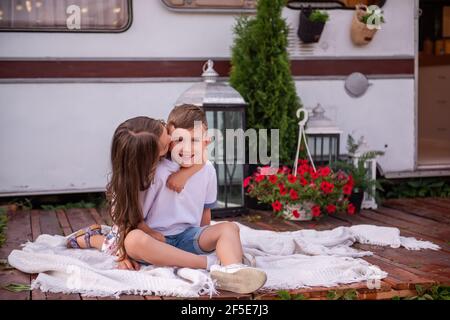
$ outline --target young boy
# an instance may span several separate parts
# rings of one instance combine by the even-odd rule
[[[207,126],[205,113],[201,108],[191,105],[183,105],[174,108],[168,117],[167,130],[172,137],[171,152],[171,160],[164,158],[157,167],[153,184],[142,196],[144,221],[139,225],[139,229],[131,231],[125,239],[125,246],[128,256],[138,261],[143,261],[154,264],[208,269],[220,289],[240,293],[254,292],[263,286],[266,281],[266,274],[261,270],[243,265],[243,255],[238,226],[230,222],[226,222],[210,225],[211,209],[216,204],[217,192],[217,179],[214,166],[204,158],[209,141],[206,136]],[[167,178],[182,167],[186,168],[198,165],[198,171],[187,180],[183,190],[179,194],[166,187]],[[154,238],[166,246],[156,246]],[[206,255],[216,250],[216,255]],[[146,238],[143,234],[152,236]],[[140,250],[143,246],[147,250]]]

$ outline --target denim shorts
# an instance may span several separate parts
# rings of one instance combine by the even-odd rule
[[[208,254],[211,252],[207,252],[201,249],[199,245],[199,238],[202,232],[205,230],[206,226],[201,227],[190,227],[180,233],[175,235],[165,236],[166,243],[171,245],[177,248],[191,253],[200,255],[201,254]]]

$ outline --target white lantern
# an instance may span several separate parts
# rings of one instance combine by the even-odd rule
[[[337,128],[333,121],[325,116],[325,111],[319,103],[312,111],[307,123],[305,132],[307,136],[307,142],[313,159],[316,164],[324,165],[328,165],[338,160],[340,152],[340,136],[342,131]]]
[[[365,191],[361,207],[363,209],[376,209],[378,208],[375,197],[376,193],[376,188],[375,184],[372,188],[370,195],[367,191]],[[376,177],[377,171],[376,172],[377,164],[377,157],[366,160],[364,164],[366,171],[367,178],[373,181],[376,181]],[[364,150],[367,145],[365,141],[363,141],[361,147],[362,150],[357,152],[353,154],[349,154],[355,166],[358,166],[359,161],[361,157],[364,152]]]

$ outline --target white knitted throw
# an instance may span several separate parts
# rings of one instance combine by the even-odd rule
[[[354,242],[398,248],[402,246],[409,250],[429,249],[438,250],[439,246],[427,241],[420,241],[413,238],[400,237],[399,229],[366,225],[338,228],[326,231],[304,230],[292,232],[276,232],[255,230],[239,224],[241,231],[241,238],[245,254],[256,263],[257,267],[266,271],[269,279],[263,289],[290,289],[317,286],[326,287],[364,281],[371,281],[384,278],[388,274],[358,257],[372,255],[370,251],[359,251],[350,247]],[[24,244],[22,250],[13,250],[8,258],[8,262],[14,267],[26,273],[40,273],[32,284],[32,289],[40,289],[45,292],[80,293],[86,296],[117,296],[121,294],[158,295],[164,296],[195,297],[202,295],[211,295],[215,293],[214,284],[206,271],[183,268],[143,267],[139,272],[114,269],[116,264],[113,257],[95,250],[65,249],[65,236],[40,235],[35,241]]]

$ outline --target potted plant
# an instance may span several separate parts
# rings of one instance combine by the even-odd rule
[[[305,43],[315,43],[319,41],[324,28],[326,23],[329,19],[329,15],[327,12],[318,10],[312,10],[310,6],[309,8],[302,9],[300,13],[299,27],[297,33],[299,38]]]
[[[244,186],[249,196],[257,199],[258,202],[271,205],[274,213],[286,219],[300,221],[305,221],[319,218],[325,215],[341,212],[355,213],[355,209],[353,205],[349,203],[348,198],[351,195],[353,187],[353,178],[341,171],[336,173],[331,170],[330,167],[320,167],[317,171],[305,160],[300,160],[297,173],[293,173],[291,169],[287,167],[280,168],[274,172],[270,172],[271,168],[265,167],[251,176],[247,177],[244,181]]]
[[[374,6],[357,5],[356,8],[355,13],[353,17],[351,29],[351,37],[354,44],[359,46],[361,45],[365,45],[371,42],[373,38],[377,31],[381,28],[381,24],[385,23],[384,15],[382,10],[378,6]]]
[[[379,186],[375,179],[374,181],[368,173],[368,169],[366,166],[366,162],[384,154],[384,152],[372,150],[361,153],[359,150],[364,142],[364,138],[362,137],[357,141],[350,135],[348,135],[347,142],[347,148],[350,157],[348,161],[338,161],[333,164],[333,170],[340,170],[345,172],[352,178],[353,188],[352,195],[351,193],[349,200],[354,206],[358,214],[360,212],[365,193],[371,196],[374,196],[373,191]]]

